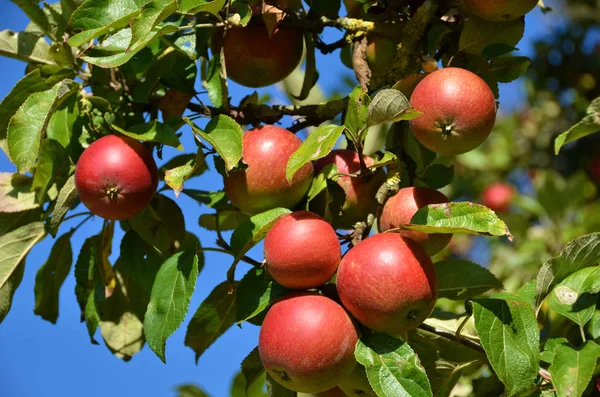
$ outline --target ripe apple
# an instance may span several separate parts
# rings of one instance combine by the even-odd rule
[[[335,227],[350,229],[357,222],[366,220],[369,213],[374,213],[377,207],[376,194],[380,186],[385,180],[385,174],[382,169],[378,169],[375,174],[361,177],[339,176],[337,182],[344,191],[346,196],[346,200],[343,206],[339,224],[334,225]],[[318,172],[328,164],[335,164],[340,174],[352,174],[360,171],[360,161],[358,153],[351,150],[339,149],[333,151],[325,157],[315,162],[315,170]],[[368,156],[364,156],[364,161],[367,166],[373,166],[374,160]]]
[[[357,364],[353,372],[349,376],[345,378],[341,381],[339,386],[345,394],[349,397],[377,397],[377,395],[371,386],[368,380],[365,369],[361,364]]]
[[[539,0],[501,0],[497,1],[481,0],[463,0],[464,6],[474,14],[479,17],[488,21],[497,22],[510,21],[521,17],[531,11],[537,4]]]
[[[337,272],[337,289],[343,305],[360,323],[377,332],[390,333],[402,333],[415,328],[427,318],[434,308],[437,298],[437,277],[431,260],[422,247],[413,240],[394,233],[381,233],[368,238],[349,250],[342,260]]]
[[[494,96],[487,83],[474,73],[460,68],[444,68],[427,75],[416,87],[410,99],[411,106],[424,114],[410,121],[411,128],[419,142],[432,151],[445,155],[455,155],[465,153],[475,148],[485,141],[493,128],[496,116],[496,104]]]
[[[217,54],[222,45],[224,49],[226,69],[228,77],[237,83],[247,87],[265,87],[281,81],[291,73],[299,64],[303,53],[303,30],[281,24],[270,38],[266,27],[260,16],[255,16],[246,27],[236,27],[229,29],[223,39],[221,31],[217,31],[213,38],[213,54]]]
[[[283,286],[294,289],[307,289],[319,287],[327,282],[334,274],[341,260],[341,248],[336,234],[332,226],[316,214],[306,211],[299,211],[285,216],[278,220],[268,233],[264,243],[264,252],[267,270],[274,279]]]
[[[396,43],[391,39],[387,37],[375,34],[370,34],[367,38],[366,56],[369,67],[373,73],[383,73],[390,67],[396,55]]]
[[[290,156],[298,149],[302,142],[297,136],[285,129],[270,125],[266,125],[247,131],[243,137],[243,160],[248,166],[246,170],[230,173],[224,180],[225,192],[233,204],[243,212],[252,215],[277,207],[293,208],[300,202],[307,192],[311,184],[313,173],[313,166],[309,163],[299,170],[290,184],[286,178],[285,171]]]
[[[75,172],[75,186],[80,199],[87,208],[94,214],[109,220],[125,220],[133,217],[147,206],[156,192],[158,181],[158,172],[156,164],[151,154],[142,143],[126,136],[107,135],[91,143],[88,148],[84,150],[78,161]]]
[[[509,210],[511,201],[515,195],[515,190],[512,186],[501,182],[491,184],[484,189],[482,193],[482,201],[485,206],[499,213],[506,212]]]
[[[266,315],[260,331],[258,347],[262,364],[274,380],[290,390],[307,393],[320,393],[337,386],[340,380],[352,372],[356,364],[354,352],[358,337],[357,331],[350,317],[340,305],[330,299],[315,293],[295,293],[274,304]]]
[[[434,189],[422,187],[408,187],[399,190],[397,194],[389,198],[384,205],[378,224],[379,231],[382,232],[392,229],[397,228],[402,224],[409,224],[415,213],[421,208],[430,204],[436,204],[447,203],[449,200],[444,194]],[[446,247],[452,238],[452,234],[427,234],[422,232],[405,230],[397,232],[401,235],[412,239],[418,242],[425,250],[430,255],[434,255]]]

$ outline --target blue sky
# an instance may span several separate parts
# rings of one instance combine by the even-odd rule
[[[163,363],[146,347],[126,364],[112,355],[104,345],[96,346],[90,344],[85,325],[79,322],[80,312],[74,296],[74,278],[72,272],[61,289],[60,314],[57,324],[53,325],[33,314],[34,300],[33,287],[36,272],[46,259],[54,240],[49,236],[28,255],[23,281],[15,295],[12,310],[0,326],[0,366],[2,373],[0,384],[0,396],[23,397],[54,396],[68,397],[84,395],[88,397],[121,396],[172,396],[176,385],[192,382],[200,385],[214,397],[227,397],[231,380],[238,370],[240,362],[257,344],[258,328],[250,324],[232,328],[207,351],[196,366],[193,351],[183,345],[187,324],[198,306],[215,285],[223,281],[231,261],[230,257],[213,253],[206,253],[205,266],[198,279],[189,314],[183,324],[167,342],[167,365]],[[321,73],[320,85],[326,93],[336,90],[350,90],[340,82],[340,75],[353,76],[339,61],[339,52],[329,56],[318,56],[317,65]],[[205,210],[183,195],[176,200],[184,212],[187,229],[198,235],[204,246],[214,246],[214,235],[198,227],[197,218]],[[527,16],[526,36],[518,46],[524,54],[531,54],[533,38],[546,36],[551,26],[548,19],[537,10]],[[0,98],[4,97],[24,74],[25,64],[11,59],[0,58]],[[0,29],[23,30],[28,22],[23,13],[8,0],[1,0],[2,10],[0,14]],[[501,110],[506,112],[524,103],[519,82],[501,86]],[[101,227],[101,220],[97,219],[78,230],[72,239],[74,260],[85,238],[98,233]],[[214,171],[188,182],[187,187],[206,190],[219,190],[223,182]],[[236,103],[250,91],[232,83],[230,93]],[[0,172],[14,172],[15,168],[0,151]],[[184,130],[183,145],[190,150],[195,147],[188,130]],[[284,96],[276,87],[258,90],[284,100]],[[328,42],[338,39],[340,33],[330,29],[324,38]],[[261,247],[257,247],[250,253],[255,259],[262,260]],[[165,148],[165,159],[177,153],[174,149]],[[61,228],[62,233],[78,222],[77,218],[72,224],[66,223]],[[249,268],[243,264],[238,270],[238,278]],[[117,245],[123,234],[117,234],[115,240]],[[166,196],[173,197],[170,191]]]

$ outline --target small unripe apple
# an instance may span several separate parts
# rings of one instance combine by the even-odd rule
[[[345,193],[346,199],[342,209],[342,214],[339,224],[334,225],[334,227],[351,229],[355,223],[361,221],[365,221],[370,213],[374,213],[377,207],[376,194],[380,186],[385,180],[385,174],[382,169],[378,169],[373,175],[368,175],[359,177],[343,176],[337,177],[337,183],[341,186]],[[333,151],[325,157],[315,162],[315,169],[317,173],[328,164],[335,164],[340,174],[353,174],[361,170],[359,154],[353,150],[339,149]],[[364,155],[364,160],[367,167],[372,166],[375,161],[370,157]]]
[[[367,38],[366,58],[370,69],[374,73],[384,73],[392,64],[396,54],[396,43],[391,39],[387,37],[375,34],[370,34]]]
[[[521,17],[531,11],[537,4],[539,0],[499,0],[495,1],[485,0],[463,0],[464,6],[475,15],[487,21],[498,22],[510,21]]]
[[[369,383],[365,369],[362,365],[357,364],[354,370],[351,375],[343,379],[339,386],[348,397],[377,397],[377,395]]]
[[[427,75],[416,87],[410,99],[411,106],[424,114],[410,121],[411,128],[419,142],[430,150],[445,155],[455,155],[465,153],[474,149],[486,140],[493,128],[496,117],[496,104],[494,96],[490,88],[485,81],[475,74],[467,70],[459,68],[444,68]]]
[[[300,202],[307,192],[311,184],[313,173],[313,167],[310,163],[301,168],[295,175],[290,184],[286,178],[286,168],[289,158],[300,146],[302,142],[298,137],[285,129],[270,125],[266,125],[247,131],[243,137],[243,161],[249,166],[245,170],[231,173],[224,178],[225,191],[231,202],[243,212],[252,215],[277,207],[293,208]]]
[[[433,310],[437,299],[437,278],[433,264],[430,258],[421,246],[413,240],[394,233],[382,233],[367,238],[348,251],[338,268],[337,279],[337,289],[344,307],[361,323],[374,331],[393,334],[405,332],[415,328],[423,322]]]
[[[158,172],[156,164],[149,150],[140,142],[126,136],[109,135],[92,142],[79,158],[75,172],[75,184],[78,195],[84,205],[94,214],[109,220],[125,220],[131,218],[144,209],[150,202],[156,191],[158,180]]]
[[[406,98],[410,100],[413,92],[416,87],[427,75],[423,73],[415,73],[409,75],[405,77],[394,85],[394,88],[400,91],[404,94]]]
[[[449,200],[444,194],[434,189],[422,187],[408,187],[399,190],[397,194],[389,198],[386,202],[382,210],[379,220],[379,231],[382,232],[392,229],[398,228],[401,224],[409,224],[415,213],[421,208],[430,204],[436,204],[447,203]],[[434,255],[446,247],[452,238],[452,234],[428,234],[416,231],[405,230],[397,232],[403,236],[408,237],[418,242],[425,250],[430,255]]]
[[[294,391],[308,393],[320,393],[337,386],[340,380],[352,372],[356,364],[354,352],[358,337],[357,331],[350,317],[340,305],[330,299],[315,293],[296,293],[288,296],[273,305],[266,315],[260,331],[258,347],[262,364],[271,377],[283,386]]]
[[[318,393],[298,393],[298,397],[346,397],[346,395],[339,387],[335,387],[326,391]]]
[[[266,27],[261,17],[253,17],[252,21],[245,27],[235,27],[228,30],[223,39],[219,30],[213,37],[213,54],[217,54],[221,47],[221,42],[224,49],[227,76],[237,83],[247,87],[264,87],[279,82],[293,72],[300,62],[303,51],[303,31],[295,27],[280,25],[270,38]]]
[[[319,287],[331,279],[341,260],[341,248],[336,234],[332,226],[316,214],[306,211],[299,211],[285,216],[278,220],[268,233],[264,243],[264,252],[267,270],[274,280],[286,287],[294,289],[307,289]]]
[[[514,188],[512,186],[505,183],[498,182],[491,184],[484,189],[482,193],[482,202],[487,207],[498,213],[506,212],[510,209],[510,204],[516,193]]]
[[[354,0],[345,0],[343,1],[347,12],[347,16],[353,18],[360,18],[364,15],[362,4]]]

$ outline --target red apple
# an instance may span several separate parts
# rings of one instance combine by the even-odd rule
[[[342,209],[342,214],[339,224],[333,226],[340,228],[345,228],[350,229],[357,222],[366,220],[369,213],[374,213],[377,207],[376,194],[380,186],[385,180],[385,174],[382,169],[378,169],[374,175],[359,177],[342,176],[338,177],[337,182],[345,192],[346,200]],[[315,162],[315,170],[318,172],[328,164],[335,164],[340,174],[352,174],[360,171],[360,160],[357,152],[350,150],[333,150],[329,155]],[[364,155],[364,160],[367,166],[372,166],[375,161],[371,158]]]
[[[515,190],[512,186],[505,183],[497,182],[499,183],[493,183],[486,187],[482,193],[482,201],[485,206],[499,213],[506,212],[509,210],[511,201],[515,195]]]
[[[445,155],[455,155],[465,153],[474,149],[486,140],[493,128],[496,116],[496,104],[494,96],[487,83],[474,73],[460,68],[444,68],[427,75],[416,87],[410,99],[411,106],[424,114],[410,121],[411,128],[419,142],[432,151]]]
[[[351,375],[345,378],[341,381],[339,386],[348,397],[377,397],[377,395],[369,383],[365,369],[362,365],[357,364],[354,370]]]
[[[337,287],[340,298],[345,308],[361,323],[374,331],[386,333],[402,333],[415,328],[427,318],[434,308],[437,298],[437,277],[431,260],[422,247],[413,240],[394,233],[382,233],[365,239],[347,252],[338,268],[337,279]]]
[[[600,158],[596,158],[591,161],[589,170],[590,176],[592,180],[593,181],[598,184],[600,184]]]
[[[300,202],[307,192],[311,184],[313,173],[313,166],[309,163],[299,170],[290,184],[286,178],[285,172],[289,158],[300,146],[302,142],[297,136],[282,128],[270,125],[266,125],[248,131],[243,136],[243,160],[248,166],[246,170],[230,173],[224,180],[225,192],[233,204],[243,212],[252,215],[277,207],[293,208]]]
[[[87,208],[94,214],[109,220],[125,220],[134,216],[147,206],[156,192],[158,181],[158,173],[156,164],[151,154],[142,143],[126,136],[108,135],[95,141],[83,152],[78,161],[75,172],[75,186],[80,199]]]
[[[341,260],[341,248],[336,234],[332,226],[316,214],[306,211],[299,211],[285,216],[278,220],[268,233],[264,243],[264,252],[267,270],[274,279],[283,286],[294,289],[307,289],[319,287],[328,281],[334,274]]]
[[[266,315],[260,331],[258,347],[262,364],[271,377],[283,386],[291,390],[306,393],[319,393],[337,386],[340,380],[352,372],[356,364],[354,352],[358,337],[356,329],[350,317],[340,305],[330,299],[315,293],[295,293],[274,304]]]
[[[487,0],[463,0],[463,3],[466,8],[474,14],[483,19],[488,21],[497,22],[510,21],[523,16],[532,10],[537,4],[539,0],[497,0],[493,1]]]
[[[437,204],[446,203],[449,201],[447,197],[437,190],[423,187],[408,187],[399,190],[397,194],[389,198],[384,205],[379,221],[379,231],[382,232],[396,228],[403,224],[409,224],[415,213],[421,208],[430,204]],[[452,238],[452,234],[428,234],[416,231],[398,231],[400,235],[411,238],[421,244],[425,250],[430,255],[434,255],[446,247]]]

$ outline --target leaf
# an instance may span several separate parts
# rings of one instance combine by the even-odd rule
[[[174,13],[177,8],[176,0],[152,0],[144,6],[140,14],[136,17],[131,25],[132,31],[132,38],[130,46],[134,45],[139,41],[144,39],[156,26]]]
[[[0,212],[0,236],[1,236],[20,227],[34,222],[43,220],[44,218],[42,208],[38,208],[36,209],[19,212],[11,213],[4,213]]]
[[[259,351],[257,346],[244,358],[241,364],[241,370],[243,375],[246,382],[245,391],[247,395],[249,389],[256,382],[264,375],[265,371],[261,361]]]
[[[238,298],[236,302],[235,318],[238,323],[249,320],[262,312],[269,306],[277,301],[281,297],[291,291],[282,286],[270,278],[265,270],[261,268],[251,268],[242,279],[237,289]]]
[[[56,197],[56,193],[50,195],[51,189],[57,192],[59,187],[63,185],[69,176],[71,164],[65,149],[57,141],[50,139],[45,139],[41,142],[38,162],[32,184],[32,190],[37,190],[37,198],[39,202],[44,202],[47,195],[52,202]]]
[[[178,393],[177,397],[208,397],[210,396],[199,387],[195,385],[191,384],[184,384],[186,385],[181,385],[177,386],[176,391],[177,389]]]
[[[120,248],[119,265],[122,272],[127,274],[129,278],[134,283],[145,293],[150,294],[157,274],[160,267],[164,260],[161,254],[157,252],[153,247],[146,242],[134,231],[130,229],[123,237],[121,241]]]
[[[50,89],[46,91],[31,94],[19,108],[10,120],[7,132],[7,139],[10,156],[17,167],[20,173],[25,173],[31,168],[37,159],[40,147],[40,142],[53,111],[66,97],[74,92],[73,89],[77,86],[71,81],[65,80],[56,84]]]
[[[581,349],[577,350],[565,344],[557,347],[555,353],[554,359],[549,369],[552,378],[552,382],[556,389],[558,397],[569,397],[582,396],[588,385],[592,377],[597,362],[600,357],[600,346],[594,342],[588,340]]]
[[[223,8],[226,3],[226,0],[178,0],[179,10],[184,13],[198,13],[202,12],[209,13],[217,17],[219,12]]]
[[[551,289],[571,274],[581,269],[596,265],[600,262],[600,233],[593,233],[578,238],[568,243],[563,249],[559,255],[545,262],[538,273],[537,278],[537,288],[534,306],[537,310]]]
[[[540,356],[540,360],[550,364],[553,362],[556,350],[560,345],[567,344],[569,343],[567,339],[563,337],[558,337],[554,338],[549,338],[544,345],[544,350]]]
[[[554,287],[548,298],[548,302],[550,309],[568,318],[577,324],[582,327],[592,318],[596,307],[597,295],[600,290],[600,267],[588,267],[575,272],[570,275]]]
[[[12,274],[4,285],[0,289],[0,324],[5,319],[11,309],[13,297],[22,280],[24,272],[25,266],[25,259],[21,262],[23,263],[18,265],[16,269]]]
[[[0,31],[0,55],[23,61],[29,63],[52,64],[56,63],[50,56],[50,46],[44,38],[37,34],[29,32],[21,32],[17,33],[10,30]]]
[[[397,122],[403,120],[411,120],[421,115],[422,114],[411,107],[408,99],[400,91],[393,89],[381,89],[375,96],[369,105],[367,115],[367,125],[372,126],[389,122]]]
[[[225,192],[221,190],[219,191],[212,192],[193,189],[184,189],[182,192],[199,203],[205,205],[210,208],[215,208],[219,209],[224,208],[228,208],[227,200]]]
[[[45,237],[45,232],[43,223],[39,222],[35,222],[21,227],[0,237],[0,288],[1,290],[13,274],[17,271],[17,267],[23,262],[23,260],[34,245]]]
[[[440,189],[448,185],[453,182],[454,176],[454,165],[446,166],[442,164],[430,164],[425,170],[423,177],[424,182],[432,189]]]
[[[484,206],[468,202],[450,202],[441,204],[433,204],[420,208],[413,217],[410,224],[401,226],[400,229],[411,230],[415,230],[427,233],[437,233],[470,234],[489,236],[505,236],[512,237],[505,223],[491,210]]]
[[[49,228],[49,233],[54,237],[55,237],[62,221],[69,210],[78,197],[73,175],[70,176],[60,190],[53,210]]]
[[[353,89],[348,98],[348,103],[344,120],[344,125],[355,141],[357,141],[361,131],[367,124],[367,115],[371,99],[365,91],[364,93],[362,86],[358,86]]]
[[[435,265],[438,281],[438,297],[456,300],[463,300],[477,296],[491,289],[502,289],[503,285],[490,271],[477,264],[465,260],[455,259],[439,261]]]
[[[587,115],[579,122],[565,132],[560,134],[556,139],[554,148],[555,150],[555,154],[558,154],[562,146],[593,133],[600,131],[600,97],[593,100],[587,110]]]
[[[286,388],[277,383],[267,372],[266,377],[266,383],[267,393],[269,397],[297,397],[297,393]]]
[[[513,21],[505,22],[495,22],[485,21],[474,16],[470,16],[468,20],[465,22],[464,27],[459,40],[459,51],[471,54],[477,55],[482,53],[484,49],[494,44],[504,44],[512,47],[516,46],[523,36],[525,27],[524,19],[517,19]]]
[[[316,66],[315,47],[312,34],[313,33],[305,32],[304,37],[306,62],[305,63],[303,84],[299,95],[297,96],[290,94],[296,101],[303,101],[308,98],[313,87],[316,85],[319,78],[319,72]]]
[[[88,296],[82,301],[85,303],[84,310],[84,317],[91,344],[97,345],[98,343],[94,337],[100,322],[100,316],[98,312],[97,306],[102,305],[105,298],[104,292],[101,284],[97,283],[92,289]]]
[[[63,283],[70,271],[73,259],[71,243],[72,230],[57,239],[52,248],[45,264],[40,267],[36,275],[34,290],[35,298],[35,302],[34,313],[42,317],[43,319],[55,324],[59,313],[59,293]]]
[[[505,385],[505,394],[514,395],[531,389],[538,373],[540,336],[536,318],[533,308],[524,300],[517,295],[506,293],[500,293],[488,299],[475,299],[470,302],[470,307],[474,316],[476,328],[482,345],[493,369],[496,374]]]
[[[204,156],[202,150],[198,150],[197,154],[195,159],[192,159],[185,164],[168,170],[165,173],[165,183],[174,190],[175,196],[177,198],[183,190],[185,180],[197,175],[199,169],[201,174],[207,168]]]
[[[222,231],[234,230],[249,219],[248,215],[240,212],[239,210],[224,210],[218,212],[219,228]],[[217,214],[202,214],[199,218],[199,225],[205,229],[213,231],[217,230]]]
[[[508,83],[515,80],[524,74],[531,64],[531,60],[527,57],[521,56],[502,56],[491,61],[490,66],[489,73],[492,73],[495,79],[499,82],[504,83]]]
[[[86,239],[83,244],[75,264],[74,272],[76,284],[75,287],[75,294],[82,313],[84,313],[90,296],[99,279],[99,275],[98,266],[96,262],[96,252],[99,247],[99,234]]]
[[[32,178],[15,173],[13,174],[6,172],[0,172],[0,212],[5,213],[14,213],[37,208],[40,206],[37,201],[35,192],[31,192]]]
[[[136,125],[125,130],[115,125],[111,125],[115,130],[125,135],[140,141],[147,142],[154,142],[174,147],[179,150],[183,150],[183,147],[175,131],[167,124],[161,123],[156,120],[152,121],[152,122]]]
[[[425,371],[420,362],[419,358],[407,343],[390,335],[374,333],[364,336],[358,341],[355,352],[355,356],[358,362],[366,368],[367,375],[369,382],[378,396],[393,397],[410,397],[433,396],[430,384]]]
[[[192,128],[193,131],[198,134],[210,144],[224,160],[227,171],[231,171],[238,164],[242,157],[242,139],[243,133],[241,127],[230,117],[223,115],[217,115],[211,119],[203,131],[187,118],[183,118]]]
[[[142,10],[142,7],[150,1],[148,0],[87,0],[75,10],[71,17],[70,27],[74,31],[80,30],[81,32],[69,38],[68,42],[71,46],[76,47],[96,38],[118,30],[128,25],[132,19],[138,16]]]
[[[286,168],[286,178],[291,183],[295,174],[306,165],[329,154],[335,145],[344,130],[344,126],[328,125],[323,125],[310,134],[307,138],[293,154],[289,158]]]
[[[165,351],[167,338],[176,330],[184,319],[189,307],[190,300],[194,290],[198,273],[198,258],[194,251],[183,251],[175,254],[165,261],[158,272],[153,286],[150,300],[144,321],[144,332],[149,346],[163,362],[166,362]]]
[[[221,50],[219,53],[215,54],[209,59],[207,75],[205,83],[209,98],[212,104],[216,107],[228,107],[228,89],[226,77],[222,65],[224,58]]]
[[[489,61],[493,59],[510,53],[519,49],[517,47],[501,43],[493,44],[487,47],[482,51],[482,55],[484,59]]]
[[[72,66],[76,63],[72,47],[65,43],[58,42],[54,43],[50,46],[49,54],[53,62],[61,66],[67,67]]]
[[[209,295],[200,305],[196,311],[188,326],[184,344],[194,350],[196,362],[205,351],[224,333],[235,323],[235,305],[237,294],[236,289],[237,283],[232,284],[227,282],[223,282],[215,287]]]
[[[50,24],[48,18],[44,12],[39,6],[39,2],[35,0],[10,0],[15,4],[24,11],[31,21],[41,29],[44,33],[49,34],[51,30]]]
[[[111,295],[116,286],[116,276],[110,261],[109,258],[112,252],[112,243],[114,235],[114,221],[105,221],[102,228],[98,242],[97,240],[98,247],[95,253],[100,277],[103,282],[106,289],[105,293],[108,298]]]

